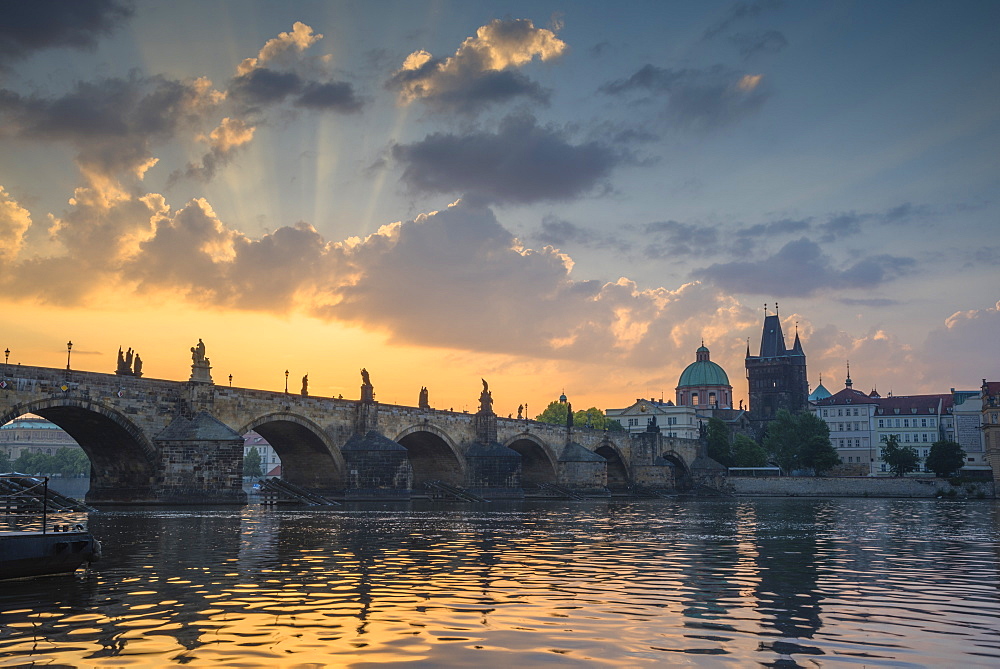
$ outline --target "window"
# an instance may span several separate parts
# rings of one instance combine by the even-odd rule
[[[838,416],[843,416],[843,409],[838,409]]]
[[[691,398],[691,405],[694,406],[698,405],[699,401],[699,393],[695,392],[693,392]]]
[[[844,429],[844,423],[838,423],[839,429],[839,431],[843,431]]]
[[[709,404],[713,405],[717,403],[716,397],[716,393],[710,391],[709,396]]]
[[[903,422],[903,426],[905,427],[909,427],[909,419],[904,419]]]
[[[928,434],[926,433],[925,432],[922,436],[922,440],[923,442],[927,442],[928,440]]]
[[[859,410],[856,406],[853,410],[853,414],[854,416],[858,416],[859,414]]]
[[[900,427],[900,419],[896,418],[898,419],[895,419],[895,427]]]
[[[878,419],[878,426],[879,428],[883,428],[884,426],[884,420],[882,419]]]
[[[923,419],[921,419],[921,427],[927,427],[927,419],[925,418]]]
[[[827,409],[823,409],[822,412],[823,417],[827,417],[828,415],[828,411]]]
[[[910,435],[908,432],[905,436],[905,442],[910,442]]]
[[[934,418],[930,418],[929,421],[929,427],[935,427],[935,420]]]

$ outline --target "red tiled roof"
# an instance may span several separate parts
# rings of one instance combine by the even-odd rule
[[[879,407],[878,413],[885,415],[936,415],[939,407],[943,413],[953,406],[953,396],[949,394],[934,394],[928,395],[894,396],[875,399]]]
[[[851,404],[878,404],[881,400],[870,397],[864,393],[852,388],[845,388],[829,397],[812,402],[819,406]]]
[[[986,391],[988,395],[995,395],[1000,394],[1000,381],[988,382],[988,380],[985,384]]]

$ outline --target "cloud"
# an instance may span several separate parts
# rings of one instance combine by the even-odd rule
[[[47,98],[36,95],[25,97],[12,93],[0,96],[0,115],[11,134],[49,141],[67,141],[79,148],[77,161],[83,171],[109,175],[128,173],[140,178],[155,162],[152,153],[152,144],[173,138],[179,128],[194,124],[217,107],[223,98],[205,78],[183,82],[157,76],[144,77],[134,74],[127,78],[108,78],[90,82],[80,82],[69,92],[59,97]]]
[[[23,245],[24,236],[31,224],[31,217],[29,211],[20,206],[0,185],[0,267],[5,267],[7,263],[16,258]]]
[[[521,97],[544,103],[548,100],[548,92],[514,69],[522,67],[536,58],[546,62],[565,53],[566,45],[550,30],[536,27],[527,19],[496,19],[478,29],[476,36],[467,38],[452,57],[437,60],[427,51],[412,52],[386,84],[387,88],[398,91],[401,102],[405,104],[420,100],[437,110],[474,114],[489,105]]]
[[[943,327],[931,330],[922,346],[920,359],[923,364],[922,375],[925,384],[933,384],[945,391],[950,387],[962,389],[979,389],[983,378],[992,381],[1000,380],[1000,358],[989,353],[996,350],[997,334],[1000,330],[1000,301],[988,307],[955,312],[944,321]]]
[[[755,2],[737,2],[730,6],[723,17],[708,28],[703,35],[703,39],[710,39],[726,31],[732,27],[755,19],[767,12],[781,7],[781,0],[759,0]]]
[[[642,93],[647,95],[641,101],[650,102],[657,96],[666,96],[668,102],[663,110],[664,117],[668,123],[677,127],[706,131],[732,124],[757,111],[770,95],[761,83],[763,76],[736,72],[719,65],[706,69],[669,69],[647,64],[627,78],[607,83],[599,88],[602,93],[615,96]]]
[[[738,48],[742,57],[747,60],[759,55],[777,54],[788,46],[788,40],[781,32],[774,30],[762,30],[758,31],[732,34],[729,38]]]
[[[257,58],[247,58],[242,61],[237,69],[238,76],[244,76],[261,67],[266,63],[274,61],[283,62],[289,54],[293,55],[302,52],[323,38],[323,34],[316,34],[311,27],[301,22],[294,22],[292,31],[279,33],[277,37],[267,41],[258,54]]]
[[[653,240],[645,246],[643,253],[647,258],[656,259],[684,256],[701,256],[719,252],[719,230],[714,226],[696,225],[669,220],[645,224],[640,227],[643,235]]]
[[[552,215],[545,215],[542,220],[540,228],[529,235],[531,239],[557,248],[578,247],[597,248],[605,250],[612,249],[622,252],[630,251],[631,247],[629,243],[620,239],[618,235],[604,235]]]
[[[211,131],[208,136],[202,136],[198,139],[209,144],[209,152],[204,155],[200,163],[189,163],[186,169],[182,172],[178,170],[171,174],[168,182],[172,184],[182,177],[192,178],[207,182],[213,178],[218,167],[227,164],[236,151],[251,141],[256,129],[243,120],[225,117],[217,128]]]
[[[32,0],[24,2],[6,2],[3,7],[3,19],[0,23],[0,69],[17,60],[26,58],[36,51],[53,48],[66,47],[81,49],[94,48],[100,38],[109,35],[132,15],[132,4],[115,0],[75,0],[71,2],[56,0]]]
[[[360,111],[363,106],[362,101],[357,97],[351,84],[344,82],[330,82],[326,83],[310,82],[304,86],[301,94],[295,101],[295,106],[318,110],[331,110],[351,113]]]
[[[624,159],[607,146],[594,141],[571,145],[563,131],[539,126],[533,117],[521,115],[504,118],[496,133],[479,132],[462,135],[435,133],[416,143],[392,147],[392,156],[404,166],[403,181],[415,191],[471,195],[489,202],[525,204],[542,201],[567,200],[595,190]]]
[[[837,269],[830,258],[822,253],[819,245],[805,238],[788,243],[770,257],[757,261],[741,261],[714,264],[691,273],[694,277],[711,282],[723,289],[738,293],[751,293],[778,296],[801,296],[847,289],[868,289],[876,287],[908,273],[915,264],[914,259],[887,255],[868,256],[843,269]]]

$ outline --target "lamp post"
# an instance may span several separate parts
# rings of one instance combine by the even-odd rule
[[[69,371],[70,369],[70,360],[72,345],[73,345],[71,341],[67,341],[67,363],[66,370]]]
[[[5,366],[8,364],[9,360],[10,351],[8,347],[4,352],[5,354]]]
[[[229,386],[232,387],[233,374],[229,374]]]
[[[285,373],[285,387],[284,391],[286,395],[288,392],[288,382],[289,372],[286,368]]]

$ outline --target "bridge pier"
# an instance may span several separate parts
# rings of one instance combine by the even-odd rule
[[[190,419],[180,416],[176,417],[154,440],[161,454],[161,474],[153,491],[158,504],[245,504],[248,497],[242,487],[243,437],[204,411]]]

